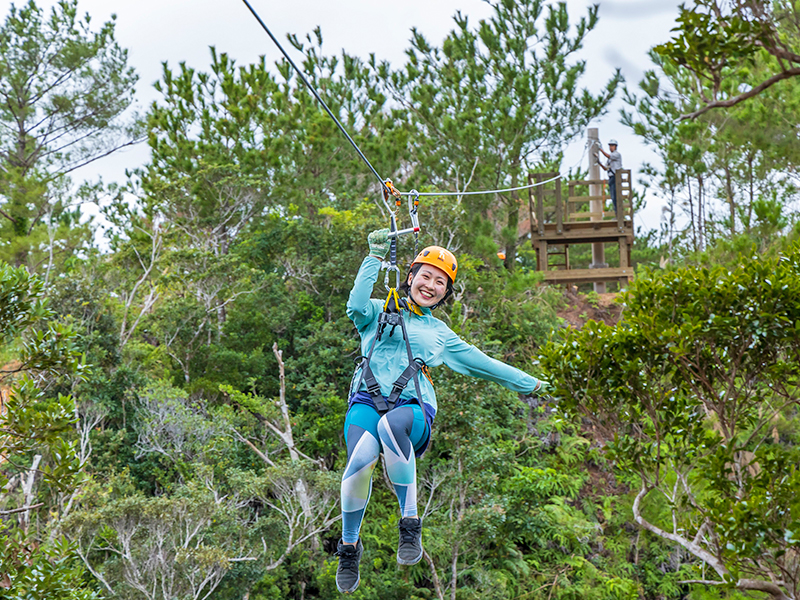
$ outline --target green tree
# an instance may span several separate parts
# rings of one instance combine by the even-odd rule
[[[654,48],[661,56],[692,73],[697,79],[702,105],[683,114],[681,118],[694,118],[714,108],[730,107],[755,97],[779,82],[800,75],[800,12],[796,0],[740,0],[729,2],[722,0],[694,0],[693,6],[681,5],[675,37],[671,41]],[[742,76],[758,63],[768,66],[744,91],[741,86]]]
[[[18,264],[29,262],[28,253],[47,243],[47,235],[35,233],[48,228],[57,230],[60,223],[68,224],[75,203],[69,197],[67,176],[76,169],[137,141],[134,120],[126,120],[124,113],[131,107],[137,76],[127,64],[127,53],[115,41],[115,24],[113,19],[94,32],[88,15],[79,18],[76,0],[60,0],[48,15],[32,0],[20,8],[13,4],[0,30],[0,214],[3,218],[2,230],[6,239],[21,238],[6,258]]]
[[[193,237],[203,238],[205,244],[224,254],[247,223],[265,211],[285,211],[317,221],[317,211],[324,206],[351,208],[379,185],[285,60],[277,63],[271,70],[264,61],[240,67],[226,55],[213,49],[210,72],[199,72],[183,64],[176,73],[165,66],[162,81],[155,85],[164,97],[152,105],[148,120],[152,160],[141,173],[142,191],[161,207],[165,216]],[[305,55],[304,71],[354,137],[382,170],[385,155],[393,155],[391,173],[405,150],[389,136],[394,125],[385,97],[376,91],[376,85],[361,61],[344,53],[342,57],[324,56],[319,28],[303,42],[291,35],[290,42]]]
[[[800,88],[794,81],[767,91],[744,105],[705,114],[689,121],[679,121],[680,114],[702,105],[695,78],[652,51],[650,56],[656,67],[646,73],[639,85],[639,94],[625,90],[625,101],[632,110],[622,109],[622,121],[658,153],[662,165],[646,164],[643,169],[644,182],[667,201],[666,237],[672,259],[676,249],[696,253],[720,240],[730,239],[744,232],[748,244],[755,240],[765,248],[783,231],[793,218],[793,201],[797,195],[797,187],[787,172],[796,171],[800,154],[800,143],[785,125],[800,117],[796,96]],[[770,218],[771,211],[785,214],[784,220]],[[786,119],[777,123],[773,116],[778,109]],[[746,75],[750,82],[758,77],[758,69]],[[680,228],[683,219],[688,219],[687,228]]]
[[[0,264],[0,420],[0,566],[0,598],[18,598],[80,600],[93,598],[94,594],[83,581],[84,575],[73,549],[60,533],[60,520],[65,510],[65,503],[85,481],[84,466],[77,443],[74,439],[75,403],[71,396],[43,392],[43,388],[52,387],[57,377],[80,375],[80,365],[75,333],[68,327],[56,321],[44,298],[42,281],[23,269]]]
[[[385,63],[376,68],[395,98],[408,108],[415,153],[410,162],[408,185],[430,186],[454,192],[512,187],[528,184],[524,172],[538,168],[558,168],[564,145],[583,133],[588,121],[604,113],[622,77],[616,72],[597,96],[579,86],[587,64],[574,58],[597,22],[597,6],[576,22],[571,23],[565,3],[546,6],[544,0],[504,1],[495,3],[493,16],[474,27],[458,12],[454,28],[440,47],[432,45],[415,29],[406,66],[393,72]],[[505,267],[513,269],[520,239],[519,224],[520,200],[518,193],[456,198],[458,230],[479,245],[482,237],[498,239],[505,248]],[[472,221],[476,214],[493,224],[488,228]],[[437,238],[446,232],[433,232]]]
[[[798,481],[798,351],[800,347],[800,313],[797,302],[800,249],[796,246],[779,258],[742,257],[735,269],[693,267],[640,276],[626,295],[626,320],[615,327],[589,323],[582,331],[568,331],[562,341],[543,349],[543,364],[558,383],[562,409],[589,422],[601,433],[620,478],[637,491],[632,507],[632,518],[644,531],[681,549],[693,560],[680,571],[686,583],[765,593],[777,600],[797,597],[800,573],[797,558],[800,506],[795,492]]]

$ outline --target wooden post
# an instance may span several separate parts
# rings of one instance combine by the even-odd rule
[[[627,268],[630,266],[629,261],[629,249],[628,238],[625,236],[620,236],[618,240],[620,252],[619,251],[620,261],[620,268]]]
[[[547,241],[541,240],[538,247],[539,251],[537,255],[539,264],[538,266],[538,270],[543,271],[548,271],[548,246]]]
[[[597,148],[599,144],[599,134],[597,128],[589,128],[587,131],[587,141],[590,146],[589,159],[589,179],[596,181],[600,180],[600,170],[597,158],[598,152]],[[590,268],[598,269],[607,267],[604,255],[604,244],[601,242],[592,243],[592,264]],[[603,201],[599,199],[597,200],[592,200],[590,204],[590,212],[597,213],[590,220],[595,221],[602,220],[603,205]],[[593,197],[601,196],[601,191],[602,185],[592,184],[589,189],[589,195]],[[606,293],[606,288],[605,282],[596,282],[593,284],[595,293]]]
[[[556,215],[556,230],[558,234],[561,234],[563,230],[563,200],[562,195],[561,180],[557,179],[555,182]]]

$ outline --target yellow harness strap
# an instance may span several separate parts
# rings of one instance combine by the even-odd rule
[[[418,306],[409,299],[406,299],[406,303],[410,311],[419,316],[423,316],[424,314]]]
[[[399,295],[398,294],[396,288],[390,288],[388,295],[383,307],[383,311],[386,312],[389,310],[390,304],[392,301],[394,304],[395,312],[400,312],[401,308]]]
[[[424,316],[424,314],[419,307],[409,299],[406,299],[402,305],[396,288],[390,288],[388,295],[383,307],[384,312],[388,311],[389,307],[393,303],[396,312],[400,312],[403,308],[407,308],[411,312],[419,316]]]

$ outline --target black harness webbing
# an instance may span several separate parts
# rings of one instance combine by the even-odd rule
[[[423,360],[419,358],[414,358],[402,312],[406,307],[405,301],[397,299],[397,291],[392,288],[382,311],[378,318],[378,327],[367,357],[359,357],[357,368],[361,368],[361,375],[354,389],[354,393],[359,392],[362,382],[364,382],[376,408],[381,415],[393,409],[407,385],[413,379],[418,403],[422,402],[421,390],[419,382],[419,371],[424,370],[426,366]],[[370,363],[376,343],[381,339],[385,330],[388,325],[392,326],[389,336],[394,334],[395,329],[399,324],[405,342],[409,364],[392,385],[392,390],[386,401],[383,396],[379,385],[370,366]],[[395,299],[394,306],[389,302]]]

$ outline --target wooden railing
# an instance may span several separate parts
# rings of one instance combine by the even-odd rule
[[[555,223],[557,234],[562,232],[564,224],[597,221],[614,221],[621,230],[627,221],[632,223],[633,213],[631,198],[631,170],[620,170],[616,175],[617,195],[617,210],[606,210],[606,205],[610,199],[607,179],[591,180],[578,180],[566,182],[567,196],[562,195],[562,180],[557,180],[549,184],[537,186],[531,190],[531,204],[540,235],[545,235],[545,225]],[[557,173],[534,173],[529,176],[529,183],[533,184],[557,177]],[[602,211],[592,210],[592,201],[601,201]],[[592,187],[599,189],[600,195],[587,195]]]

